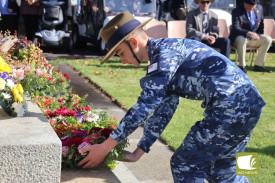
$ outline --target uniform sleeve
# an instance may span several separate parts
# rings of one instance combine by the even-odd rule
[[[114,139],[120,143],[129,135],[139,127],[154,111],[159,104],[163,101],[165,93],[164,87],[165,87],[167,81],[166,76],[166,72],[161,72],[156,74],[152,77],[146,77],[142,79],[141,80],[141,85],[142,91],[139,97],[137,102],[133,107],[129,109],[124,117],[120,122],[116,129],[112,132],[110,136]]]
[[[143,151],[148,153],[152,145],[157,139],[164,130],[167,125],[171,119],[173,115],[176,110],[179,103],[179,96],[177,95],[165,95],[164,98],[161,103],[156,109],[154,113],[146,122],[144,128],[144,134],[140,141],[138,145]]]
[[[160,64],[155,68],[159,69],[152,71],[148,72],[146,76],[140,80],[140,84],[142,91],[138,99],[136,104],[128,111],[117,127],[109,136],[114,139],[120,143],[129,135],[139,127],[142,123],[146,121],[146,125],[150,131],[145,130],[144,138],[141,145],[147,153],[149,148],[159,135],[152,135],[153,128],[159,128],[156,132],[162,131],[170,120],[176,107],[177,100],[169,94],[167,93],[167,89],[171,80],[175,73],[179,65],[178,60],[181,60],[181,54],[169,49],[165,49],[155,53],[151,63],[156,64]],[[162,126],[159,119],[164,119],[163,124],[167,124],[160,128],[158,126]],[[164,112],[164,110],[172,106],[168,113],[168,111]],[[153,112],[152,118],[148,119]]]

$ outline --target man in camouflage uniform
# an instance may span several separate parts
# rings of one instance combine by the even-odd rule
[[[178,105],[180,97],[203,101],[202,106],[205,110],[203,119],[199,121],[191,128],[183,142],[171,158],[171,165],[173,177],[176,183],[183,182],[189,183],[194,182],[204,182],[204,178],[211,182],[249,182],[245,176],[236,176],[235,169],[236,162],[235,155],[239,152],[243,152],[253,129],[259,120],[264,102],[254,85],[244,73],[226,57],[200,42],[186,39],[171,39],[167,38],[155,40],[148,37],[142,28],[149,20],[141,24],[127,11],[116,16],[103,28],[101,36],[109,50],[102,63],[109,59],[115,53],[119,55],[122,63],[126,63],[138,66],[141,61],[150,60],[146,76],[140,80],[142,91],[137,102],[126,114],[116,129],[111,133],[110,138],[102,144],[88,147],[80,151],[81,153],[89,151],[89,155],[78,164],[86,163],[83,168],[90,168],[98,165],[112,149],[134,131],[145,121],[144,134],[134,152],[126,154],[125,161],[137,161],[145,152],[149,152],[151,146],[161,134],[171,119]]]

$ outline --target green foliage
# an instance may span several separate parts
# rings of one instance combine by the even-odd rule
[[[69,82],[62,74],[57,72],[53,72],[52,75],[37,75],[37,73],[34,69],[33,71],[29,72],[25,75],[25,79],[22,80],[21,83],[25,91],[31,96],[58,96],[63,95],[67,93],[70,91],[69,86]]]

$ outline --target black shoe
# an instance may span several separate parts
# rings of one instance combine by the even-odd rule
[[[239,66],[240,69],[246,74],[247,74],[247,70],[246,70],[245,66]]]
[[[254,67],[254,71],[259,72],[265,72],[272,73],[272,71],[270,70],[268,70],[263,67],[255,65]]]

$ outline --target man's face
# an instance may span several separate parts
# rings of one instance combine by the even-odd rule
[[[251,5],[246,3],[244,3],[244,8],[245,6],[246,11],[250,12],[254,10],[256,6],[256,3],[255,5]]]
[[[200,0],[199,3],[200,9],[204,12],[208,10],[211,3],[210,0]]]
[[[114,50],[116,54],[120,57],[122,65],[123,64],[128,64],[132,65],[136,67],[140,66],[139,65],[138,61],[135,59],[129,47],[125,41],[124,41],[118,46],[117,46],[115,50]]]

